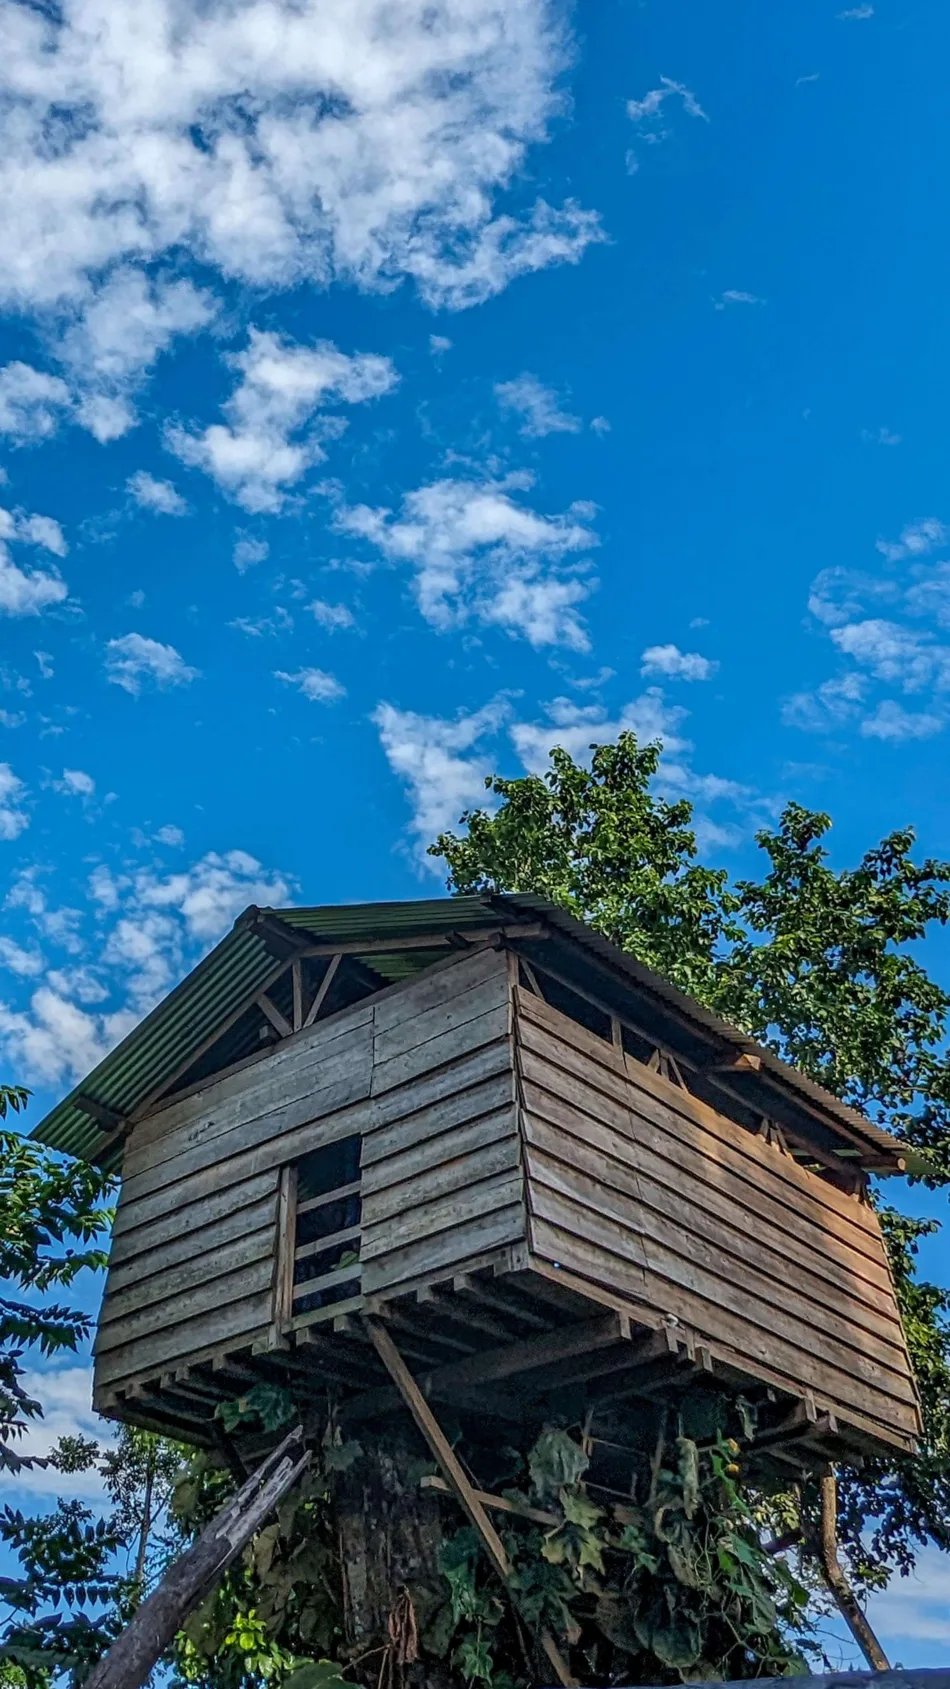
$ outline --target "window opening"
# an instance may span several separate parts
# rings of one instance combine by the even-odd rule
[[[339,1140],[309,1154],[297,1164],[296,1216],[294,1239],[292,1317],[307,1314],[359,1294],[361,1213],[360,1174],[361,1136],[357,1134]]]

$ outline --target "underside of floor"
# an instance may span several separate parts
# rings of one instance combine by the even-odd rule
[[[198,1446],[223,1451],[220,1404],[240,1398],[262,1381],[288,1390],[306,1431],[319,1439],[332,1415],[348,1434],[393,1422],[406,1408],[377,1354],[364,1317],[380,1319],[437,1415],[451,1420],[476,1441],[504,1436],[523,1445],[547,1423],[581,1426],[599,1444],[608,1470],[613,1463],[606,1450],[629,1448],[657,1402],[676,1403],[684,1431],[702,1445],[721,1433],[737,1438],[747,1475],[764,1483],[786,1482],[804,1469],[820,1469],[834,1461],[857,1467],[865,1456],[888,1452],[890,1441],[825,1409],[807,1392],[796,1394],[748,1375],[673,1320],[652,1326],[628,1312],[618,1301],[533,1260],[530,1266],[509,1248],[472,1271],[406,1289],[383,1300],[354,1299],[326,1307],[291,1329],[267,1333],[243,1348],[228,1346],[97,1397],[100,1412]]]

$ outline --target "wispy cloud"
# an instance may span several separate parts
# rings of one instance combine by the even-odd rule
[[[735,289],[727,289],[714,299],[714,308],[718,311],[724,311],[731,305],[762,305],[766,302],[759,296],[751,292]]]
[[[29,825],[29,817],[23,806],[26,796],[26,788],[22,780],[16,775],[8,762],[0,762],[0,840],[9,841],[17,838]]]
[[[188,513],[188,504],[170,481],[156,478],[146,471],[140,470],[129,477],[126,483],[127,490],[136,505],[143,509],[170,516],[182,516]]]
[[[546,387],[535,375],[524,373],[511,381],[496,383],[494,390],[501,409],[521,418],[519,432],[526,438],[541,438],[553,433],[578,433],[581,427],[581,419],[561,409],[557,394],[552,388]]]
[[[627,103],[627,115],[636,125],[652,127],[661,113],[666,102],[670,99],[681,101],[683,110],[691,117],[709,121],[708,117],[694,94],[683,84],[661,75],[659,85],[639,99],[630,99]]]
[[[702,681],[710,679],[718,670],[718,663],[699,654],[683,652],[673,643],[649,647],[643,651],[641,658],[641,674],[647,678],[662,677],[687,681]]]
[[[890,562],[899,562],[907,559],[924,557],[947,544],[950,539],[950,531],[942,521],[935,517],[926,517],[907,524],[903,529],[897,541],[878,540],[875,548]]]
[[[287,685],[293,686],[305,698],[311,701],[325,703],[333,702],[345,696],[345,688],[332,674],[317,668],[310,667],[301,669],[295,672],[275,671],[275,678]]]
[[[574,505],[561,515],[543,516],[516,498],[531,486],[531,478],[519,474],[503,481],[443,479],[405,495],[400,514],[363,505],[337,509],[336,528],[366,541],[392,562],[409,564],[414,570],[416,599],[424,618],[440,631],[473,620],[526,639],[534,646],[560,645],[586,651],[589,640],[578,609],[592,588],[574,559],[599,543],[589,524],[592,507]]]
[[[346,426],[345,418],[324,408],[333,401],[356,404],[378,397],[394,388],[398,378],[390,359],[373,354],[346,355],[327,341],[308,346],[291,342],[274,333],[251,330],[247,350],[227,359],[241,379],[222,409],[226,420],[195,433],[173,424],[166,431],[166,445],[185,463],[207,473],[227,495],[249,512],[279,512],[289,489],[299,483],[309,468],[325,458],[325,441],[338,436]]]
[[[200,672],[186,663],[176,648],[135,632],[108,641],[106,649],[106,670],[108,679],[136,697],[145,686],[162,690],[190,684]]]
[[[15,562],[9,550],[10,544],[24,544],[43,549],[61,558],[68,550],[60,523],[49,517],[0,508],[0,614],[15,616],[35,615],[52,606],[63,602],[68,597],[68,587],[57,571],[24,569]]]

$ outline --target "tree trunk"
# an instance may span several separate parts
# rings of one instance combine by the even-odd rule
[[[415,1659],[415,1636],[421,1636],[447,1597],[447,1586],[437,1564],[442,1537],[452,1535],[465,1519],[452,1516],[452,1503],[419,1489],[419,1450],[399,1435],[367,1441],[364,1455],[346,1472],[338,1475],[335,1485],[335,1510],[343,1578],[344,1620],[349,1653],[360,1676],[372,1684],[425,1684],[426,1689],[439,1689],[453,1681],[450,1671],[433,1671],[431,1658],[424,1669]]]

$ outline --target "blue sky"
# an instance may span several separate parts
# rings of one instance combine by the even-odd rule
[[[738,873],[754,865],[753,833],[788,797],[831,810],[842,864],[897,824],[915,823],[922,853],[946,853],[945,751],[950,685],[950,492],[947,475],[947,237],[937,212],[948,147],[945,84],[950,18],[931,0],[847,4],[605,0],[574,10],[542,0],[295,0],[143,0],[135,9],[71,0],[56,9],[3,0],[0,303],[0,852],[0,1040],[5,1072],[36,1087],[38,1112],[96,1060],[249,903],[419,896],[439,886],[422,847],[480,793],[484,773],[542,767],[554,741],[578,750],[625,725],[665,737],[664,789],[694,798],[706,851]],[[910,1665],[950,1659],[950,1622],[936,1610],[940,1569],[928,1562],[931,1597],[904,1586],[880,1605],[896,1653]],[[942,1244],[927,1253],[931,1272],[950,1272]],[[946,948],[932,945],[931,964],[946,979]]]

